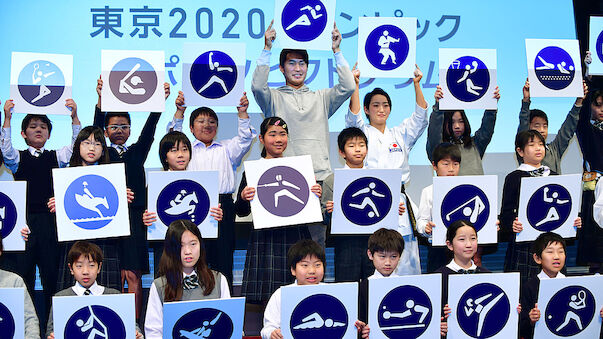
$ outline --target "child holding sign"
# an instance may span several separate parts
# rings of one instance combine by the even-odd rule
[[[553,175],[558,175],[546,166],[542,165],[542,161],[545,155],[545,141],[542,135],[536,130],[526,130],[518,133],[515,140],[516,154],[523,159],[523,164],[518,167],[518,169],[510,173],[506,176],[503,188],[500,218],[500,224],[501,226],[499,240],[508,241],[509,243],[506,254],[504,268],[505,272],[519,271],[522,285],[530,278],[536,275],[540,269],[532,259],[530,252],[530,248],[533,242],[528,242],[515,243],[515,233],[520,233],[523,229],[523,225],[517,220],[521,182],[521,178],[526,177],[537,177]],[[579,216],[574,222],[575,227],[581,227],[581,219]]]
[[[92,243],[85,241],[78,241],[73,244],[68,253],[67,260],[68,267],[76,282],[73,286],[65,289],[55,294],[56,297],[65,296],[75,296],[102,295],[121,294],[118,290],[102,286],[97,283],[96,279],[101,270],[103,262],[103,253],[100,247]],[[51,308],[46,334],[49,339],[54,339],[54,334],[53,313]],[[136,324],[136,338],[139,339],[143,338]]]
[[[324,250],[319,244],[312,240],[308,239],[304,239],[299,241],[290,248],[287,254],[287,259],[289,264],[291,275],[295,278],[295,282],[288,286],[297,285],[311,285],[320,284],[324,276],[324,270],[326,259]],[[272,294],[266,308],[264,315],[263,327],[261,331],[261,337],[264,339],[282,339],[284,338],[281,332],[281,287]],[[357,320],[354,324],[363,338],[369,338],[370,328],[364,322]]]
[[[159,268],[160,277],[154,280],[150,289],[145,321],[145,334],[147,339],[163,339],[163,302],[231,298],[228,282],[222,274],[209,268],[205,259],[205,249],[202,243],[202,238],[198,228],[194,223],[188,220],[176,220],[169,225],[165,238],[164,249]]]

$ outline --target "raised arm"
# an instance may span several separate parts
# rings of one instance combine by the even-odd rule
[[[588,93],[588,87],[585,82],[583,82],[584,92],[584,97],[578,97],[570,110],[563,123],[558,131],[556,136],[554,140],[548,146],[557,150],[561,157],[566,150],[576,130],[578,122],[579,114],[582,107],[583,101]]]
[[[5,166],[14,174],[18,169],[20,158],[19,152],[14,148],[12,144],[11,133],[11,126],[12,110],[14,106],[13,100],[7,100],[4,105],[4,113],[5,117],[2,129],[0,133],[0,150],[2,154]]]
[[[479,129],[475,132],[474,137],[474,142],[481,157],[483,157],[484,153],[492,138],[494,130],[496,120],[497,110],[486,110],[483,116],[481,125]],[[498,100],[500,97],[498,86],[497,86],[493,96]]]
[[[182,131],[184,115],[186,109],[186,105],[184,95],[182,91],[179,91],[177,97],[175,101],[176,110],[172,121],[168,123],[166,129],[166,133],[173,131]]]
[[[440,86],[438,85],[434,96],[435,98],[435,103],[433,107],[432,112],[429,118],[427,141],[426,145],[426,149],[427,155],[429,160],[432,161],[432,155],[434,150],[436,146],[442,142],[442,134],[443,128],[444,114],[439,109],[439,101],[443,96],[443,92]]]
[[[340,45],[342,38],[341,34],[334,23],[334,28],[332,32],[332,47],[338,75],[338,84],[328,89],[326,89],[325,94],[326,108],[328,113],[328,117],[331,117],[337,110],[352,94],[356,87],[353,75],[348,64],[343,55],[340,49]]]
[[[256,68],[253,74],[251,87],[255,100],[266,117],[275,116],[271,109],[272,105],[272,97],[270,89],[268,85],[268,78],[270,70],[270,64],[269,66],[272,44],[276,37],[276,31],[272,26],[275,20],[272,20],[265,33],[265,45],[257,62]]]
[[[101,111],[101,95],[103,85],[103,81],[101,77],[100,76],[98,80],[97,78],[97,84],[96,89],[98,97],[98,100],[96,105],[95,106],[95,112],[93,120],[93,126],[99,127],[100,128],[104,130],[104,125],[105,113]]]
[[[530,97],[529,85],[529,81],[527,78],[523,88],[523,97],[520,110],[519,117],[519,123],[517,133],[522,132],[520,131],[528,130],[529,126],[530,102],[531,104]]]
[[[359,84],[360,72],[357,68],[357,62],[352,71],[355,83],[356,83],[355,90],[350,98],[350,102],[348,111],[345,117],[345,127],[356,127],[360,128],[364,130],[365,124],[363,119],[360,113],[361,107],[359,96]]]
[[[250,123],[250,119],[248,115],[247,110],[249,103],[245,91],[241,97],[239,106],[237,107],[238,111],[238,135],[231,139],[223,141],[223,145],[227,148],[230,160],[233,166],[238,167],[240,164],[244,156],[249,150],[254,139],[257,135],[257,132]]]
[[[428,104],[424,98],[420,85],[420,81],[423,75],[417,65],[415,68],[413,83],[414,83],[416,103],[414,113],[408,118],[404,119],[400,125],[393,128],[393,132],[397,135],[397,139],[401,138],[404,142],[405,147],[410,151],[418,139],[423,133],[428,126],[427,115],[427,108]]]

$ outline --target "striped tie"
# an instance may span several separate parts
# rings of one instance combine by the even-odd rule
[[[88,289],[87,288],[83,294],[86,295],[91,295],[92,294],[90,290]]]

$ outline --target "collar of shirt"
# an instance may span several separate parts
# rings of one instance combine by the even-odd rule
[[[208,146],[207,146],[201,141],[197,139],[195,139],[192,144],[193,148],[198,147],[209,148],[213,146],[221,146],[222,144],[218,141],[213,140],[211,144]]]
[[[347,163],[344,164],[344,169],[353,169],[349,167]],[[365,167],[363,162],[363,167],[359,168],[353,168],[356,169],[364,169]]]
[[[110,143],[110,147],[114,148],[118,150],[119,150],[119,148],[123,147],[124,152],[127,151],[128,147],[126,144],[119,145],[112,143]]]
[[[455,272],[458,272],[459,270],[464,269],[453,260],[455,259],[452,259],[448,265],[445,266],[447,267]],[[471,266],[465,270],[476,270],[477,268],[477,267],[473,261],[472,259],[471,262]]]
[[[104,294],[103,293],[105,288],[102,286],[98,285],[96,281],[95,281],[93,285],[88,288],[91,292],[91,294],[95,296]],[[86,290],[79,282],[76,282],[72,289],[78,296],[82,296]]]
[[[39,149],[37,149],[31,146],[29,146],[28,149],[29,153],[33,156],[35,156],[35,152],[38,150],[43,153],[45,149],[44,147],[43,147]]]
[[[187,274],[183,272],[182,275],[183,273],[183,278],[189,277],[190,276],[197,275],[197,274],[196,270],[194,270],[189,274],[187,276]]]
[[[548,176],[550,173],[550,168],[547,166],[541,165],[540,167],[536,167],[523,163],[525,164],[521,164],[517,169],[523,171],[528,172],[536,170],[540,168],[544,168],[544,171],[543,176]]]
[[[368,277],[368,279],[383,278],[387,277],[383,275],[379,272],[379,271],[375,269],[374,274]],[[392,274],[389,276],[393,276],[394,275],[393,271]]]
[[[542,269],[541,271],[537,276],[540,280],[553,279],[553,278],[549,277]],[[554,278],[563,278],[566,276],[560,272],[558,272],[556,276]]]

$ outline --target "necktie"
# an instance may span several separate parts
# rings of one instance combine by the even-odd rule
[[[593,121],[593,126],[598,129],[602,131],[603,131],[603,121],[595,121],[594,123]]]
[[[88,289],[87,288],[83,294],[86,295],[91,295],[92,294],[90,290]]]
[[[121,145],[116,145],[116,147],[115,147],[117,151],[120,156],[123,155],[123,154],[126,150],[125,146]]]
[[[190,290],[199,287],[198,275],[194,274],[189,276],[184,277],[183,282],[183,286],[184,290]]]
[[[540,167],[540,168],[527,172],[533,177],[538,177],[542,176],[545,170],[545,167]]]
[[[42,153],[43,152],[38,149],[37,148],[34,152],[34,157],[36,157],[36,158],[40,156]]]
[[[477,271],[475,269],[471,269],[465,270],[466,269],[462,269],[458,270],[458,273],[461,274],[473,274]]]

